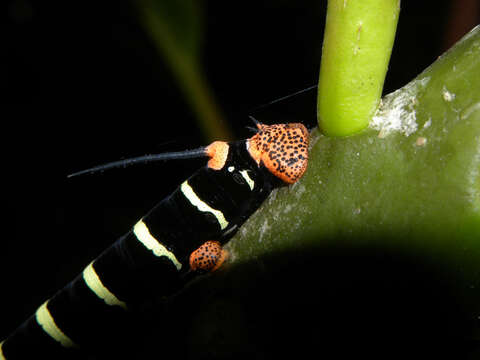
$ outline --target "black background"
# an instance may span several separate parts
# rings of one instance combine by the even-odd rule
[[[66,174],[101,163],[148,153],[194,148],[209,143],[200,134],[195,119],[173,77],[139,22],[131,2],[124,1],[110,2],[57,2],[14,0],[3,5],[3,43],[1,75],[4,158],[8,164],[3,173],[6,202],[4,229],[0,255],[2,279],[1,290],[3,304],[0,325],[0,338],[4,337],[56,290],[72,278],[103,249],[129,229],[131,225],[202,163],[197,161],[171,162],[108,172],[104,174],[67,179]],[[205,25],[203,56],[204,71],[219,104],[237,139],[249,136],[247,116],[252,108],[315,83],[318,77],[326,2],[278,2],[274,1],[246,2],[204,1],[202,6]],[[396,41],[385,86],[385,94],[404,85],[435,60],[448,47],[445,38],[451,8],[448,1],[418,1],[404,0],[402,6]],[[301,121],[312,124],[315,116],[315,93],[274,106],[253,114],[264,122]]]

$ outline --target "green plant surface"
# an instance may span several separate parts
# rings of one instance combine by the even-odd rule
[[[455,290],[470,306],[472,320],[480,311],[480,55],[480,28],[478,25],[456,45],[405,87],[385,97],[382,105],[367,130],[356,136],[345,138],[328,138],[314,131],[312,135],[309,167],[305,176],[297,183],[274,192],[266,202],[246,223],[228,245],[231,256],[231,266],[253,261],[275,252],[290,252],[294,254],[302,248],[331,246],[344,248],[376,246],[420,257],[441,266],[455,284]]]
[[[328,0],[328,6],[318,88],[317,116],[320,128],[326,136],[346,136],[359,132],[368,126],[369,121],[377,109],[382,93],[383,85],[394,40],[400,8],[400,0],[370,0],[360,1],[338,0]]]
[[[204,71],[201,64],[201,51],[203,28],[201,9],[201,4],[195,1],[147,0],[136,1],[141,21],[156,47],[175,76],[184,95],[196,115],[205,138],[209,140],[216,140],[221,139],[228,140],[232,139],[231,133],[215,101],[207,80],[203,75]]]

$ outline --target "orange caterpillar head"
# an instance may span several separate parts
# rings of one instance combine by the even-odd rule
[[[222,263],[226,260],[228,254],[226,250],[222,249],[222,247],[218,241],[207,241],[191,254],[189,260],[190,264],[190,268],[193,270],[214,271],[218,269]]]
[[[260,166],[261,162],[270,172],[283,181],[289,184],[295,183],[304,173],[307,167],[309,134],[307,129],[303,124],[297,123],[266,125],[257,122],[258,132],[254,136],[247,140],[247,148],[251,156]]]

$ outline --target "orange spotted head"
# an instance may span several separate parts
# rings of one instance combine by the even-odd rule
[[[213,271],[217,270],[220,266],[226,259],[228,255],[228,252],[222,248],[221,244],[217,241],[207,241],[191,254],[189,260],[191,269],[194,270]]]
[[[258,131],[254,136],[247,140],[247,149],[250,155],[259,165],[262,164],[273,174],[288,184],[292,184],[302,177],[307,167],[308,159],[308,149],[309,135],[308,131],[304,125],[299,123],[295,123],[268,125],[257,123]]]

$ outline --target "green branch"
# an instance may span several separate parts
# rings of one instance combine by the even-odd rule
[[[328,6],[318,90],[317,116],[320,128],[326,136],[347,136],[358,132],[367,127],[379,104],[382,93],[383,85],[394,40],[400,7],[400,0],[365,0],[361,1],[343,0],[328,0]]]
[[[265,203],[242,227],[228,245],[231,255],[231,268],[250,262],[261,262],[264,257],[277,253],[290,253],[294,257],[298,252],[310,249],[340,248],[345,252],[360,248],[370,248],[413,256],[418,264],[434,262],[442,270],[473,321],[480,311],[480,279],[478,275],[480,259],[480,27],[479,25],[450,50],[410,83],[384,98],[383,105],[368,130],[356,136],[345,138],[331,138],[320,135],[318,131],[313,134],[309,167],[305,175],[298,183],[274,192]]]

